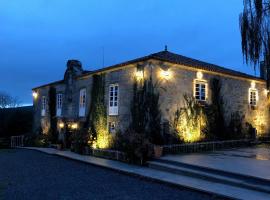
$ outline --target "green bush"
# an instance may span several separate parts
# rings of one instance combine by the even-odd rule
[[[125,152],[128,160],[128,162],[135,164],[139,164],[143,165],[148,159],[152,157],[153,153],[153,150],[152,145],[149,140],[149,139],[146,138],[144,134],[138,133],[131,129],[128,129],[124,134],[120,133],[120,132],[116,134],[115,141],[116,141],[115,146],[115,148],[121,151]]]

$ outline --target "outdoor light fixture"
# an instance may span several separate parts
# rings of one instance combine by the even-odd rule
[[[78,128],[78,124],[77,123],[73,123],[71,126],[72,129],[77,129]]]
[[[62,121],[60,124],[59,122],[59,127],[62,128],[64,128],[64,123]]]
[[[253,80],[251,83],[251,88],[254,89],[255,89],[256,84]]]
[[[137,80],[141,80],[145,77],[144,76],[143,70],[139,69],[138,69],[136,73],[136,76]]]
[[[32,95],[34,99],[37,99],[38,95],[38,93],[34,91],[32,94]]]
[[[168,69],[164,70],[165,69],[161,70],[161,77],[167,80],[170,78],[170,73]]]
[[[264,94],[267,95],[268,95],[269,91],[270,90],[264,89]]]
[[[202,79],[203,77],[203,73],[199,71],[198,71],[196,75],[198,79]]]

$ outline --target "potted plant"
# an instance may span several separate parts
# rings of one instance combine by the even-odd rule
[[[160,158],[163,154],[163,146],[162,146],[164,143],[164,139],[162,135],[160,134],[162,133],[156,133],[155,135],[154,133],[152,137],[154,146],[153,149],[154,147],[154,157],[156,158]]]
[[[163,154],[163,146],[155,145],[154,146],[154,157],[156,158],[160,158]]]

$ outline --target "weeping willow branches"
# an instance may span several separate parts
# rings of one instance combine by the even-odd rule
[[[264,60],[267,68],[268,89],[270,86],[270,0],[244,0],[244,9],[239,18],[241,34],[242,38],[242,50],[244,58],[247,63],[254,64],[254,71],[262,59]]]

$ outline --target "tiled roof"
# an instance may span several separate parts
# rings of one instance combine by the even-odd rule
[[[263,80],[261,78],[247,74],[237,71],[226,68],[216,65],[208,63],[198,60],[183,56],[178,54],[172,53],[168,51],[160,51],[162,52],[155,53],[150,55],[149,57],[160,60],[173,63],[182,65],[186,66],[200,69],[210,71],[237,76],[247,78]]]
[[[125,62],[107,67],[100,69],[92,71],[84,71],[82,75],[78,77],[82,77],[99,72],[101,72],[112,69],[125,66],[131,64],[144,61],[151,59],[154,59],[166,62],[183,65],[189,67],[196,68],[204,70],[209,71],[225,74],[240,77],[247,78],[256,80],[263,81],[261,78],[244,73],[226,68],[213,64],[187,57],[167,51],[163,51],[152,54]],[[36,89],[42,87],[59,83],[63,83],[63,80],[51,83],[41,86],[32,89]]]

